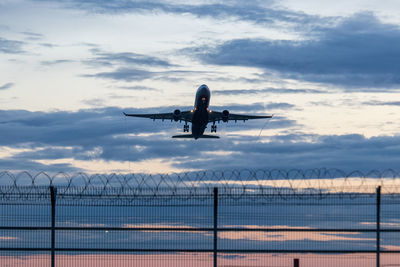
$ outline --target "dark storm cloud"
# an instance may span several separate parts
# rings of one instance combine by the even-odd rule
[[[23,53],[22,46],[24,43],[20,41],[12,40],[10,40],[0,37],[0,53],[11,54],[16,54]]]
[[[372,13],[360,13],[346,19],[336,26],[331,28],[320,29],[315,39],[300,41],[294,41],[290,40],[280,41],[257,39],[243,39],[228,41],[214,48],[197,48],[193,52],[206,63],[220,65],[227,65],[256,67],[277,72],[287,78],[326,83],[355,88],[400,87],[400,75],[398,71],[400,67],[400,46],[396,45],[400,42],[400,28],[396,25],[382,23]]]
[[[0,86],[0,90],[6,90],[14,86],[14,83],[7,83],[5,84]]]

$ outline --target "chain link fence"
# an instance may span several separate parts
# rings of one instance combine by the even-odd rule
[[[289,266],[400,266],[400,199],[398,173],[393,171],[361,173],[357,172],[345,173],[339,170],[318,169],[305,171],[293,170],[209,172],[162,175],[129,174],[89,175],[82,173],[71,175],[63,173],[50,174],[42,173],[37,174],[6,172],[0,173],[0,266],[7,266],[185,266]]]

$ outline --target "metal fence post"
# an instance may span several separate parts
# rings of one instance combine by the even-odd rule
[[[380,225],[380,220],[381,196],[381,186],[378,186],[376,190],[376,199],[377,203],[376,208],[376,266],[379,267],[380,267]]]
[[[51,267],[55,267],[55,207],[56,197],[57,189],[52,186],[50,186],[51,202]]]
[[[217,218],[218,214],[218,188],[215,187],[214,190],[214,231],[213,249],[213,266],[216,267],[217,267],[217,244],[218,234],[217,232],[218,222]]]

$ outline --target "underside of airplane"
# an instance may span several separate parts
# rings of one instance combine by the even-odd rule
[[[203,84],[197,89],[194,108],[188,111],[180,111],[178,108],[171,113],[139,114],[132,114],[122,113],[126,116],[148,118],[154,120],[169,120],[178,122],[185,122],[183,129],[184,133],[189,133],[189,127],[188,123],[191,123],[191,134],[176,135],[171,138],[190,138],[194,139],[203,138],[207,138],[214,139],[219,137],[215,135],[205,135],[204,133],[208,123],[212,123],[211,128],[211,133],[217,133],[217,127],[216,122],[243,121],[254,119],[261,119],[272,118],[272,115],[261,116],[257,115],[252,115],[232,114],[227,110],[223,110],[222,112],[212,111],[209,108],[211,94],[209,88]]]

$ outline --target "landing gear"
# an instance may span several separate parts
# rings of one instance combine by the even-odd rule
[[[189,125],[185,124],[183,130],[183,132],[189,132]]]
[[[216,133],[217,131],[217,125],[213,124],[211,127],[211,133],[214,132]]]

